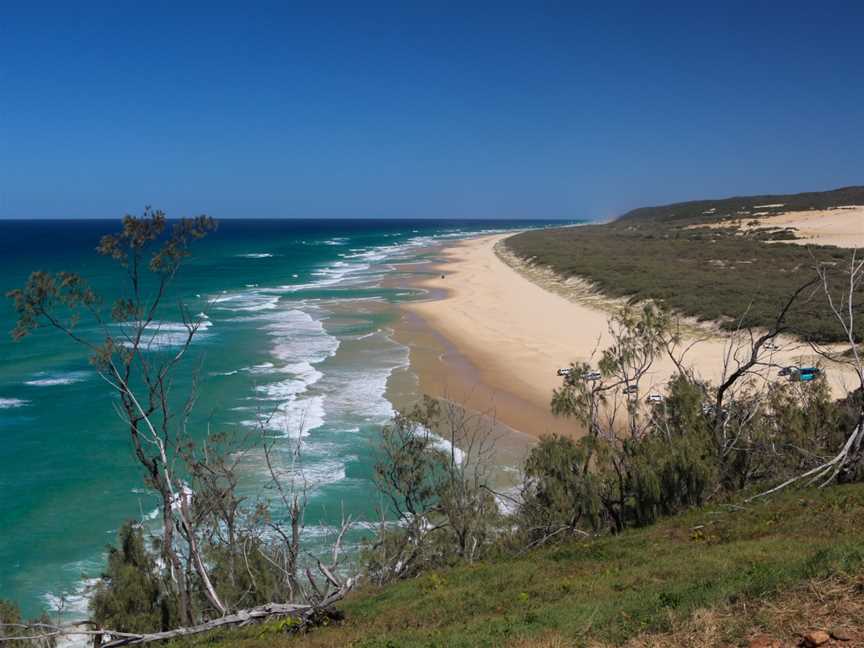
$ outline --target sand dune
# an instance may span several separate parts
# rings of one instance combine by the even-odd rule
[[[495,244],[507,235],[495,235],[465,241],[444,250],[445,262],[438,267],[444,278],[437,276],[424,282],[424,286],[444,297],[404,306],[410,313],[419,316],[469,360],[486,392],[496,396],[498,416],[503,422],[526,433],[537,435],[560,427],[547,416],[552,391],[561,384],[555,370],[574,361],[591,361],[609,341],[607,320],[610,311],[599,307],[596,299],[586,303],[583,291],[574,291],[568,298],[566,285],[556,292],[545,289],[503,261],[495,252]],[[705,337],[686,354],[685,361],[702,377],[716,382],[720,378],[724,359],[729,351],[728,337],[706,331]],[[777,364],[808,364],[817,361],[811,350],[793,339],[780,339],[779,349],[765,359]],[[673,361],[664,357],[656,361],[643,385],[643,398],[653,391],[660,391],[674,371]],[[828,379],[838,394],[854,383],[854,374],[830,367]],[[445,373],[459,371],[455,362],[442,357],[438,366],[419,367],[420,371]],[[775,368],[764,372],[772,380],[778,379]],[[524,415],[527,406],[536,414],[532,418]],[[439,374],[436,380],[427,380],[428,385],[444,381]]]
[[[848,248],[864,248],[864,206],[850,206],[835,209],[789,212],[759,219],[759,227],[783,227],[794,228],[800,238],[791,242],[798,244],[829,245]]]

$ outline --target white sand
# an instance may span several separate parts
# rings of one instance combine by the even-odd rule
[[[795,229],[800,238],[790,242],[802,245],[812,244],[819,245],[828,245],[847,248],[864,248],[864,206],[851,206],[837,209],[789,212],[760,219],[760,227],[790,227]]]

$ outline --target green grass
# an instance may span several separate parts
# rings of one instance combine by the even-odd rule
[[[592,541],[575,541],[524,555],[428,573],[414,580],[358,591],[340,605],[346,619],[331,627],[319,628],[304,636],[287,636],[274,624],[221,633],[172,644],[175,648],[195,646],[281,647],[296,648],[351,646],[358,648],[413,648],[530,645],[552,635],[568,645],[583,645],[587,641],[617,644],[636,636],[667,631],[697,610],[761,599],[810,579],[837,574],[857,574],[864,570],[864,485],[851,485],[821,491],[793,492],[740,509],[722,506],[693,511],[646,528]]]

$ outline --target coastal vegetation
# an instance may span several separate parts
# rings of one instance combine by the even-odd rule
[[[444,646],[496,648],[560,648],[573,646],[694,647],[745,645],[747,639],[762,634],[784,639],[783,645],[795,645],[802,635],[820,627],[860,642],[860,593],[864,551],[864,486],[855,484],[805,492],[792,492],[743,506],[738,503],[717,503],[613,536],[590,538],[573,537],[526,553],[503,555],[475,563],[437,569],[384,587],[370,586],[357,591],[339,605],[345,620],[300,636],[287,636],[277,623],[172,642],[171,648],[207,646],[250,648],[278,647],[291,648],[430,648]]]
[[[842,270],[850,252],[837,247],[801,246],[782,241],[796,236],[791,232],[738,228],[733,221],[752,218],[754,213],[775,213],[795,209],[811,209],[864,203],[864,188],[856,187],[837,191],[787,196],[762,196],[675,204],[667,206],[637,209],[608,224],[527,231],[506,239],[506,248],[525,261],[549,268],[562,277],[583,279],[603,295],[635,301],[651,300],[662,304],[682,315],[717,324],[726,329],[769,326],[790,293],[813,277],[816,267],[828,270],[835,299],[843,292]],[[789,331],[806,340],[821,342],[845,340],[845,336],[819,290],[796,301],[787,319]],[[864,336],[864,320],[855,323],[857,336]],[[858,286],[857,302],[864,300],[864,287]]]
[[[169,226],[163,213],[147,211],[142,218],[126,217],[120,234],[103,237],[97,251],[115,261],[125,294],[108,305],[79,275],[34,273],[24,287],[9,294],[20,317],[14,335],[22,340],[36,327],[50,325],[90,351],[91,361],[117,395],[117,408],[146,486],[160,501],[157,523],[132,522],[122,527],[92,597],[88,629],[72,629],[107,647],[173,640],[175,645],[435,646],[562,645],[577,641],[615,644],[681,630],[701,611],[747,608],[752,612],[711,639],[718,642],[771,626],[770,616],[758,617],[759,600],[823,578],[845,586],[861,576],[864,547],[860,542],[864,451],[864,364],[858,347],[864,263],[849,251],[837,250],[831,265],[816,263],[789,272],[795,278],[775,287],[772,302],[752,318],[753,303],[735,317],[719,381],[715,385],[698,378],[686,362],[690,344],[681,335],[669,303],[656,298],[623,306],[609,320],[610,343],[598,352],[596,367],[574,362],[550,397],[552,413],[572,421],[575,435],[543,437],[530,451],[516,489],[499,491],[491,480],[495,433],[488,420],[453,403],[426,398],[397,415],[379,434],[375,472],[380,519],[359,521],[346,512],[326,543],[311,549],[303,533],[308,485],[296,467],[302,460],[302,436],[296,443],[292,466],[276,466],[264,411],[256,434],[192,430],[196,382],[183,394],[172,389],[202,322],[177,305],[185,330],[183,344],[169,350],[152,346],[176,276],[194,244],[216,226],[207,216]],[[778,335],[804,331],[806,308],[818,314],[820,334],[809,334],[818,353],[853,367],[859,380],[841,399],[832,396],[822,372],[805,381],[779,377],[769,349]],[[47,623],[20,623],[11,605],[0,608],[10,633],[49,642],[70,629]],[[643,400],[640,388],[660,357],[672,359],[677,369],[656,399]],[[252,457],[269,468],[267,490],[253,494],[241,491],[241,459]],[[347,558],[343,540],[362,521],[363,548]],[[786,246],[749,241],[768,250]]]

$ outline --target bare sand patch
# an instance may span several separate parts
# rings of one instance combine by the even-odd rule
[[[801,245],[828,245],[846,248],[864,248],[864,206],[851,206],[832,209],[791,212],[760,218],[758,227],[768,227],[791,228],[795,230],[799,238],[790,242]]]
[[[760,230],[775,230],[792,229],[798,238],[784,242],[800,245],[814,245],[833,246],[845,248],[864,248],[864,206],[850,205],[824,210],[814,210],[783,212],[758,211],[753,213],[747,212],[739,218],[722,220],[715,223],[692,225],[687,229],[709,228],[707,229],[734,228],[742,232],[752,232]],[[782,205],[766,205],[765,207],[782,207]]]

